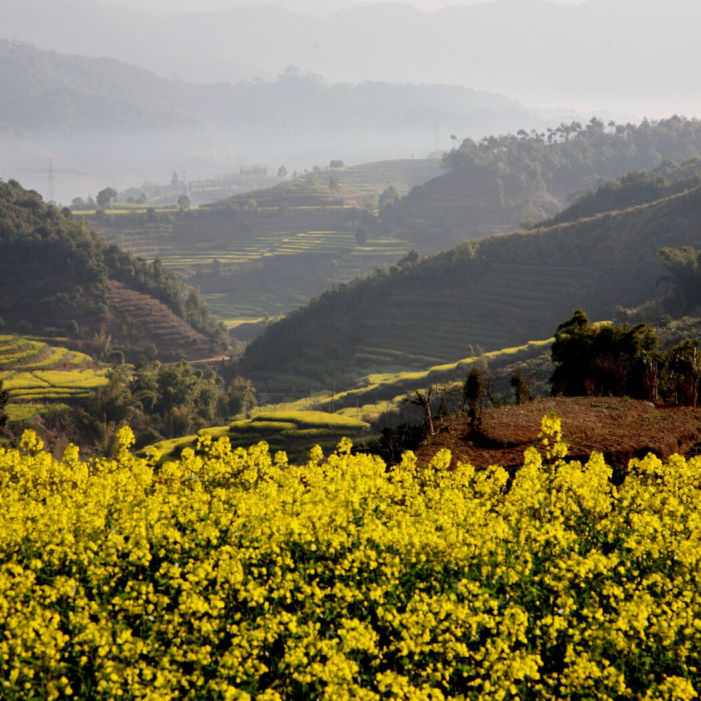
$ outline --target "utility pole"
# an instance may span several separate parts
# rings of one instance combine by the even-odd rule
[[[49,159],[48,181],[49,193],[49,203],[54,205],[54,172],[53,159]]]

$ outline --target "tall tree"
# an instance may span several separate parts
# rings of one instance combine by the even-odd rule
[[[480,430],[482,406],[484,398],[485,392],[484,382],[481,374],[477,368],[473,367],[465,381],[463,387],[463,406],[467,406],[471,425],[473,431]]]
[[[420,407],[422,411],[422,415],[423,421],[429,431],[429,435],[433,436],[435,432],[433,421],[431,406],[431,400],[434,389],[432,385],[425,393],[417,389],[414,390],[414,397],[406,397],[405,401],[409,403]]]
[[[6,408],[9,402],[10,396],[10,392],[4,389],[4,382],[0,378],[0,428],[4,427],[7,423],[9,418],[6,411]]]
[[[578,396],[594,395],[623,396],[652,399],[656,393],[656,388],[649,378],[650,361],[655,359],[658,341],[653,328],[645,323],[633,327],[623,324],[592,325],[583,310],[577,310],[572,318],[558,326],[551,349],[551,357],[556,366],[550,381],[553,395]]]
[[[96,198],[97,204],[100,209],[105,209],[107,205],[119,195],[116,190],[110,187],[109,187],[102,190],[98,193]]]
[[[241,377],[236,377],[229,388],[227,394],[228,401],[227,402],[229,414],[233,416],[247,412],[258,404],[255,391],[250,381]]]

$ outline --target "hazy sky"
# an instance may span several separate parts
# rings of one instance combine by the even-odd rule
[[[234,7],[264,5],[280,5],[292,10],[298,9],[301,13],[328,14],[339,8],[361,5],[377,4],[383,0],[99,0],[102,4],[130,8],[160,14],[170,14],[182,12],[201,12]],[[433,12],[452,5],[462,5],[481,4],[493,0],[390,0],[388,1],[411,5],[426,12]],[[586,0],[548,0],[558,4],[574,5],[580,4]]]
[[[391,0],[395,2],[400,2],[404,4],[410,4],[422,10],[430,12],[435,11],[447,6],[454,5],[459,5],[480,4],[491,0]],[[560,4],[579,4],[586,0],[548,0]],[[355,4],[374,4],[377,0],[355,0]]]

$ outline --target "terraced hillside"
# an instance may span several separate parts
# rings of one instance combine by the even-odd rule
[[[192,360],[211,358],[217,353],[209,339],[196,331],[187,321],[177,316],[165,305],[153,297],[128,288],[122,283],[112,281],[109,286],[108,299],[112,312],[107,331],[114,331],[128,346],[153,344],[157,349],[167,349],[168,354],[177,355]]]
[[[388,187],[392,186],[403,195],[408,193],[414,186],[420,185],[442,174],[441,161],[437,159],[398,159],[400,160],[381,161],[325,171],[319,175],[323,183],[327,178],[333,177],[343,186],[353,188],[363,194],[374,193],[380,193]]]
[[[9,409],[10,419],[25,420],[31,416],[42,412],[46,404],[85,399],[92,390],[106,384],[105,369],[94,362],[89,356],[65,347],[53,347],[40,340],[12,335],[1,335],[0,340],[0,378],[4,383],[4,388],[10,391],[11,399]]]
[[[352,418],[318,411],[295,411],[267,412],[262,411],[256,414],[253,418],[237,421],[228,426],[202,430],[199,435],[216,439],[227,436],[233,448],[249,448],[265,440],[271,452],[284,451],[292,461],[306,459],[308,450],[318,444],[326,454],[332,452],[343,438],[359,439],[368,437],[369,424]],[[163,453],[163,461],[179,456],[185,448],[198,448],[198,436],[190,436],[155,444]]]
[[[190,325],[200,333],[196,345],[204,345],[203,337],[209,346],[225,349],[228,344],[226,332],[212,319],[205,306],[192,289],[186,288],[179,279],[156,262],[148,263],[129,254],[116,245],[107,243],[86,226],[86,222],[77,220],[70,211],[46,204],[36,192],[26,190],[13,180],[6,183],[0,182],[0,315],[6,331],[57,337],[69,333],[73,339],[86,345],[98,333],[110,334],[113,349],[135,354],[159,338],[166,339],[167,334],[147,328],[154,320],[155,311],[169,317],[168,326]],[[130,291],[131,299],[142,299],[144,304],[121,310],[112,304],[125,301],[113,292],[117,288]],[[138,319],[142,309],[148,312],[147,319]],[[156,348],[161,351],[171,351],[166,347]]]
[[[372,215],[339,203],[344,191],[332,192],[325,186],[299,188],[288,185],[230,200],[213,207],[159,217],[159,221],[147,222],[145,217],[130,215],[112,216],[108,227],[91,218],[101,235],[136,255],[149,259],[159,258],[167,269],[176,272],[198,289],[210,309],[229,326],[275,317],[306,303],[330,287],[370,273],[377,267],[394,263],[408,252],[412,245],[394,235],[375,232],[359,238],[357,231]]]
[[[550,358],[550,346],[552,340],[533,341],[521,346],[472,355],[450,363],[430,367],[425,370],[366,374],[359,382],[352,376],[337,375],[327,386],[314,388],[302,384],[304,378],[296,378],[298,385],[289,385],[292,379],[289,375],[266,373],[268,393],[261,393],[261,398],[268,401],[266,411],[307,411],[313,408],[380,425],[391,425],[404,420],[420,421],[421,409],[406,402],[407,397],[412,398],[415,390],[426,393],[430,387],[434,389],[432,408],[436,413],[443,397],[451,411],[459,407],[462,400],[462,386],[473,365],[484,368],[493,380],[491,391],[500,399],[512,398],[513,394],[509,381],[516,369],[521,369],[534,396],[543,396],[549,393],[548,381],[553,368]]]
[[[334,375],[359,378],[368,373],[425,367],[467,356],[468,345],[478,345],[487,351],[522,344],[533,338],[549,338],[555,327],[578,307],[585,308],[592,318],[611,318],[617,305],[633,307],[656,295],[655,282],[664,271],[656,253],[660,247],[700,246],[701,187],[651,204],[532,232],[523,232],[468,242],[447,252],[413,264],[409,262],[321,295],[318,301],[271,326],[245,351],[244,366],[259,387],[263,388],[268,377],[278,383],[299,384],[301,379],[326,385]]]
[[[440,175],[420,187],[414,188],[400,204],[396,217],[406,237],[413,242],[420,251],[433,252],[440,248],[447,248],[467,239],[481,238],[496,233],[503,233],[514,230],[523,221],[530,219],[540,219],[554,215],[563,209],[562,192],[556,198],[546,190],[536,190],[508,197],[500,180],[481,171],[459,170]],[[433,242],[433,251],[426,250],[426,242]]]

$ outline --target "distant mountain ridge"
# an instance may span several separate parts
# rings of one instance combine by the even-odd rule
[[[0,123],[8,126],[0,132],[0,154],[8,154],[0,163],[0,177],[15,178],[46,193],[48,158],[55,158],[59,196],[65,203],[77,195],[86,196],[86,186],[77,184],[69,191],[66,172],[131,173],[129,180],[93,179],[93,194],[108,185],[119,187],[144,180],[161,180],[176,168],[208,174],[237,171],[241,165],[266,162],[276,170],[282,163],[293,169],[327,164],[336,157],[349,163],[409,156],[415,151],[420,158],[436,147],[437,124],[460,125],[458,132],[508,131],[517,125],[537,121],[536,115],[515,101],[495,93],[448,85],[394,85],[370,82],[330,85],[317,76],[290,69],[273,81],[203,84],[163,77],[152,71],[111,58],[99,58],[41,50],[27,43],[0,39]],[[21,171],[23,165],[41,159],[39,176]]]
[[[527,117],[533,114],[517,102],[495,93],[448,85],[393,85],[366,81],[358,85],[344,84],[328,85],[317,75],[305,75],[291,69],[272,82],[204,84],[192,83],[162,77],[152,71],[116,60],[44,51],[26,43],[0,40],[0,86],[4,99],[0,105],[0,121],[26,131],[124,127],[171,128],[215,123],[296,129],[312,123],[325,126],[405,127],[418,122],[430,125],[435,118],[450,115],[452,119],[469,118],[470,114],[498,119],[500,113]]]
[[[0,11],[5,19],[0,36],[34,42],[40,47],[90,55],[109,56],[144,66],[170,77],[175,73],[187,80],[216,81],[274,77],[290,63],[323,75],[331,82],[373,80],[397,83],[424,82],[467,85],[508,94],[532,104],[609,106],[654,116],[675,110],[689,114],[699,112],[701,77],[695,69],[700,57],[696,33],[701,23],[701,3],[685,0],[645,3],[626,0],[589,0],[579,5],[561,5],[543,0],[498,0],[477,5],[454,6],[429,14],[405,5],[389,3],[348,8],[326,17],[310,17],[277,6],[247,7],[159,18],[79,0],[0,0]]]

